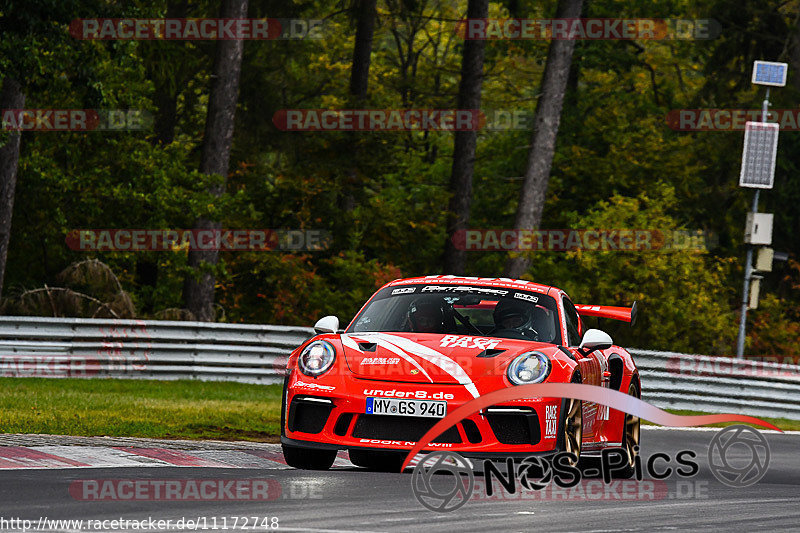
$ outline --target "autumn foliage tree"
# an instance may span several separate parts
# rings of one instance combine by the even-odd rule
[[[459,250],[447,271],[479,276],[513,275],[562,287],[579,303],[641,304],[640,324],[634,330],[601,323],[622,345],[731,354],[743,261],[742,224],[751,196],[738,186],[742,131],[680,132],[664,119],[674,109],[757,109],[764,95],[748,80],[753,58],[798,62],[797,2],[715,0],[702,4],[685,0],[653,0],[648,11],[662,20],[715,18],[724,30],[714,39],[559,40],[491,39],[483,42],[482,69],[476,68],[476,43],[462,39],[455,26],[479,2],[427,0],[251,0],[244,12],[241,0],[223,3],[240,8],[241,17],[322,20],[322,34],[305,38],[243,41],[98,41],[73,39],[69,33],[69,20],[83,17],[196,18],[216,15],[220,2],[171,0],[112,2],[96,0],[26,0],[0,9],[0,76],[20,81],[29,109],[140,109],[156,119],[152,130],[22,133],[4,284],[5,309],[31,310],[48,301],[46,287],[68,289],[97,300],[68,296],[63,308],[91,315],[116,296],[70,285],[59,276],[72,265],[95,259],[108,266],[131,301],[113,312],[146,317],[308,325],[325,314],[337,314],[346,323],[380,283],[396,278],[441,272],[450,235],[456,229],[652,229],[660,231],[699,231],[716,237],[706,249],[640,252],[539,252]],[[330,236],[324,249],[203,253],[180,247],[171,252],[85,252],[69,249],[64,239],[74,229],[159,228],[177,229],[194,227],[320,230]],[[278,111],[293,109],[454,109],[478,104],[490,120],[507,112],[521,120],[467,135],[435,130],[284,132],[271,121]],[[749,353],[796,352],[798,291],[782,278],[798,279],[792,269],[765,275],[761,308],[751,313]],[[761,211],[776,213],[774,247],[797,260],[800,187],[800,137],[788,132],[781,134],[774,190],[762,194]],[[486,1],[487,19],[578,17],[580,0]],[[791,67],[788,85],[771,94],[775,109],[792,109],[800,99],[800,70]],[[614,18],[636,15],[612,0],[594,0],[582,6],[585,17]],[[0,132],[0,150],[8,149],[9,132]]]

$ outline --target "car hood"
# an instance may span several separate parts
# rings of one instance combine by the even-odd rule
[[[345,359],[351,372],[361,378],[389,381],[466,385],[488,375],[496,375],[505,371],[508,362],[518,354],[532,350],[545,350],[552,353],[554,345],[522,340],[471,336],[416,333],[352,333],[341,335]]]

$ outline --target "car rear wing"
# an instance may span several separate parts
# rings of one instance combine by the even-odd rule
[[[601,306],[593,305],[574,305],[580,315],[612,319],[627,322],[634,326],[637,316],[637,304],[635,301],[630,308],[624,307]]]

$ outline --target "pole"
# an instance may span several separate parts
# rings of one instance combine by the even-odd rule
[[[743,358],[746,333],[746,320],[749,303],[749,295],[750,283],[753,270],[752,266],[753,246],[748,245],[747,249],[743,289],[743,293],[741,309],[741,313],[737,343],[737,358]],[[758,213],[758,203],[760,190],[756,189],[753,200],[752,213]]]
[[[744,279],[740,321],[737,342],[737,359],[743,359],[746,334],[746,324],[747,312],[749,305],[749,297],[750,283],[753,270],[752,266],[753,246],[747,244],[747,249]],[[768,117],[768,111],[770,90],[768,86],[766,91],[766,95],[762,105],[762,122],[766,122]],[[753,199],[752,210],[754,214],[758,212],[758,203],[760,190],[756,189]]]

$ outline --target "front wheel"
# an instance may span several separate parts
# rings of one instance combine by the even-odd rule
[[[283,444],[282,446],[283,454],[287,464],[295,468],[309,470],[326,470],[330,468],[335,460],[337,455],[337,450],[331,450],[299,447]]]

